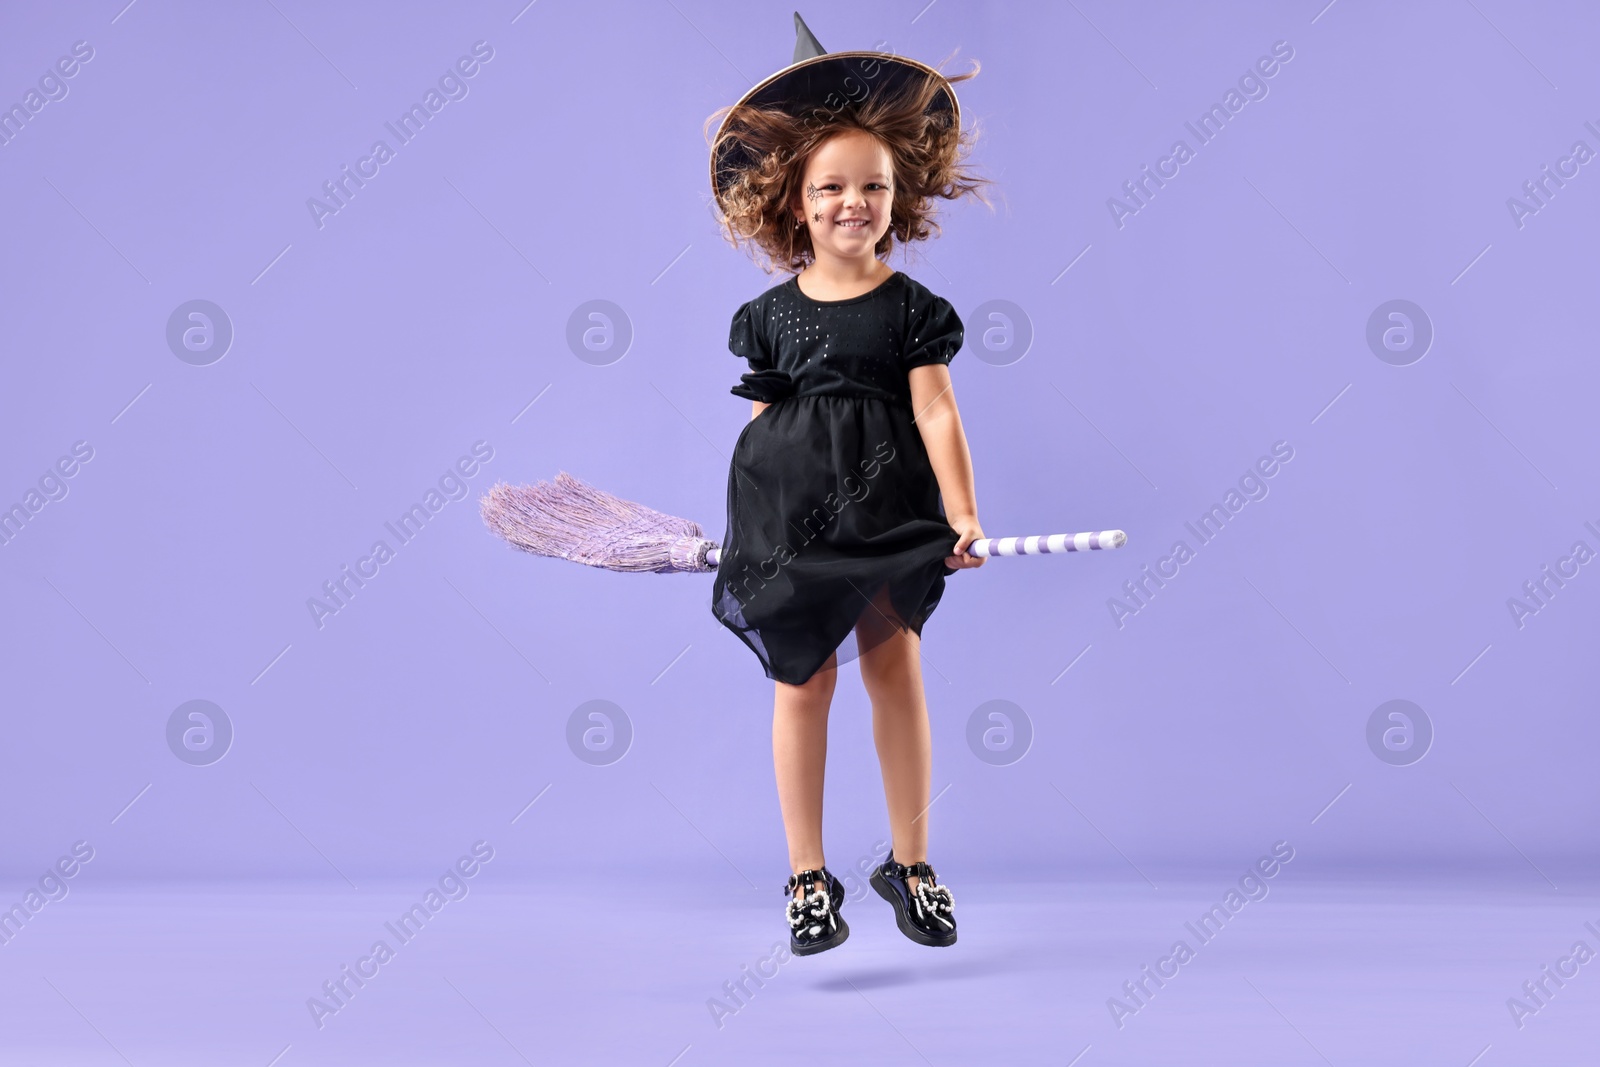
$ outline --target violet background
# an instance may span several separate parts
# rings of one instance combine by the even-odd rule
[[[48,960],[47,921],[69,936],[78,896],[176,888],[258,892],[294,885],[335,896],[393,880],[404,896],[484,839],[501,885],[667,878],[683,895],[759,901],[765,938],[788,870],[769,752],[772,682],[709,611],[710,575],[622,575],[516,553],[485,530],[476,500],[494,481],[535,482],[562,471],[723,534],[728,452],[750,409],[727,391],[745,368],[725,347],[731,312],[776,281],[720,239],[710,210],[703,119],[790,59],[790,6],[678,0],[632,4],[219,5],[147,2],[13,7],[0,17],[0,100],[10,104],[79,39],[96,54],[0,154],[8,231],[0,261],[5,367],[0,399],[0,505],[9,506],[80,439],[95,456],[0,553],[5,629],[2,894],[8,904],[79,838],[97,857],[24,936]],[[1595,567],[1590,564],[1520,629],[1506,601],[1600,523],[1594,447],[1594,162],[1519,229],[1506,201],[1600,123],[1594,12],[1576,3],[1030,5],[864,2],[801,9],[824,46],[984,64],[958,91],[996,207],[951,206],[940,238],[892,262],[956,304],[969,334],[951,369],[974,459],[981,519],[990,536],[1124,528],[1127,548],[1062,558],[1001,559],[953,578],[924,635],[924,670],[935,740],[931,859],[950,882],[1233,876],[1282,839],[1296,847],[1295,875],[1320,882],[1489,877],[1550,899],[1596,875]],[[888,835],[866,697],[848,666],[833,707],[826,818],[830,863],[846,867]],[[319,229],[305,204],[480,39],[495,54],[426,128]],[[1295,53],[1225,130],[1120,229],[1105,206],[1279,40]],[[1106,604],[1177,539],[1279,440],[1295,454],[1215,540],[1120,630]],[[481,439],[494,458],[320,630],[306,604]],[[225,759],[201,768],[175,759],[164,734],[173,708],[198,697],[222,706],[236,733]],[[208,367],[179,361],[164,338],[173,309],[197,297],[223,307],[236,333],[229,352]],[[1425,759],[1392,767],[1367,748],[1367,717],[1397,697],[1422,706],[1436,734]],[[1397,297],[1422,306],[1436,334],[1420,362],[1389,366],[1364,340],[1372,310]],[[991,699],[1018,704],[1035,734],[1021,761],[993,767],[968,749],[967,719]],[[568,748],[568,716],[596,698],[622,707],[634,734],[621,760],[593,767]],[[568,317],[591,299],[620,305],[634,332],[627,354],[597,366],[568,348]],[[278,1007],[303,1030],[300,1001],[366,938],[349,931],[283,978]],[[1034,334],[1024,358],[983,351],[981,304],[1020,306]],[[1483,991],[1487,1013],[1526,976],[1519,970]],[[1152,933],[1112,969],[1130,972],[1166,935]]]

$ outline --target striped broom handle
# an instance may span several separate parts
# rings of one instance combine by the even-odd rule
[[[1051,554],[1119,548],[1126,544],[1127,538],[1123,530],[977,539],[966,548],[966,554],[976,556],[1013,556]],[[705,561],[708,566],[715,568],[720,561],[720,546],[712,546],[706,551]]]

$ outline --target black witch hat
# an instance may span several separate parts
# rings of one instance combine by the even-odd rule
[[[827,53],[795,11],[796,40],[792,63],[759,83],[742,96],[716,132],[711,155],[711,181],[718,200],[740,171],[757,163],[751,151],[727,125],[740,106],[776,107],[795,115],[812,114],[822,122],[845,108],[860,103],[873,94],[891,94],[905,90],[928,75],[942,83],[930,102],[928,113],[948,112],[952,127],[959,129],[960,111],[954,88],[942,74],[925,64],[886,52],[866,51]]]

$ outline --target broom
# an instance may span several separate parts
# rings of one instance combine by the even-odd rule
[[[517,549],[621,572],[716,571],[722,546],[706,538],[698,523],[666,514],[610,494],[561,471],[552,482],[518,486],[497,482],[480,501],[480,512],[489,528]],[[1095,532],[976,539],[964,551],[973,556],[1017,556],[1121,548],[1127,540],[1121,529]]]

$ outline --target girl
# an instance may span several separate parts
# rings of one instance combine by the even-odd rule
[[[730,349],[751,367],[731,393],[752,400],[752,416],[734,447],[728,482],[728,524],[712,594],[712,613],[753,651],[775,685],[773,745],[776,778],[793,874],[784,887],[792,953],[806,956],[842,944],[850,931],[839,912],[845,890],[824,864],[821,825],[828,716],[839,664],[856,657],[869,696],[892,833],[892,849],[869,881],[894,908],[898,929],[921,945],[946,946],[957,940],[952,895],[926,862],[932,748],[919,661],[921,628],[940,600],[947,574],[985,563],[964,550],[981,536],[970,457],[946,366],[962,344],[962,323],[950,303],[884,262],[896,245],[930,237],[933,198],[984,197],[964,162],[973,134],[961,132],[953,82],[972,78],[978,70],[949,79],[917,62],[875,52],[825,53],[797,13],[795,62],[712,116],[712,179],[726,236],[795,275],[740,307],[731,320]]]

